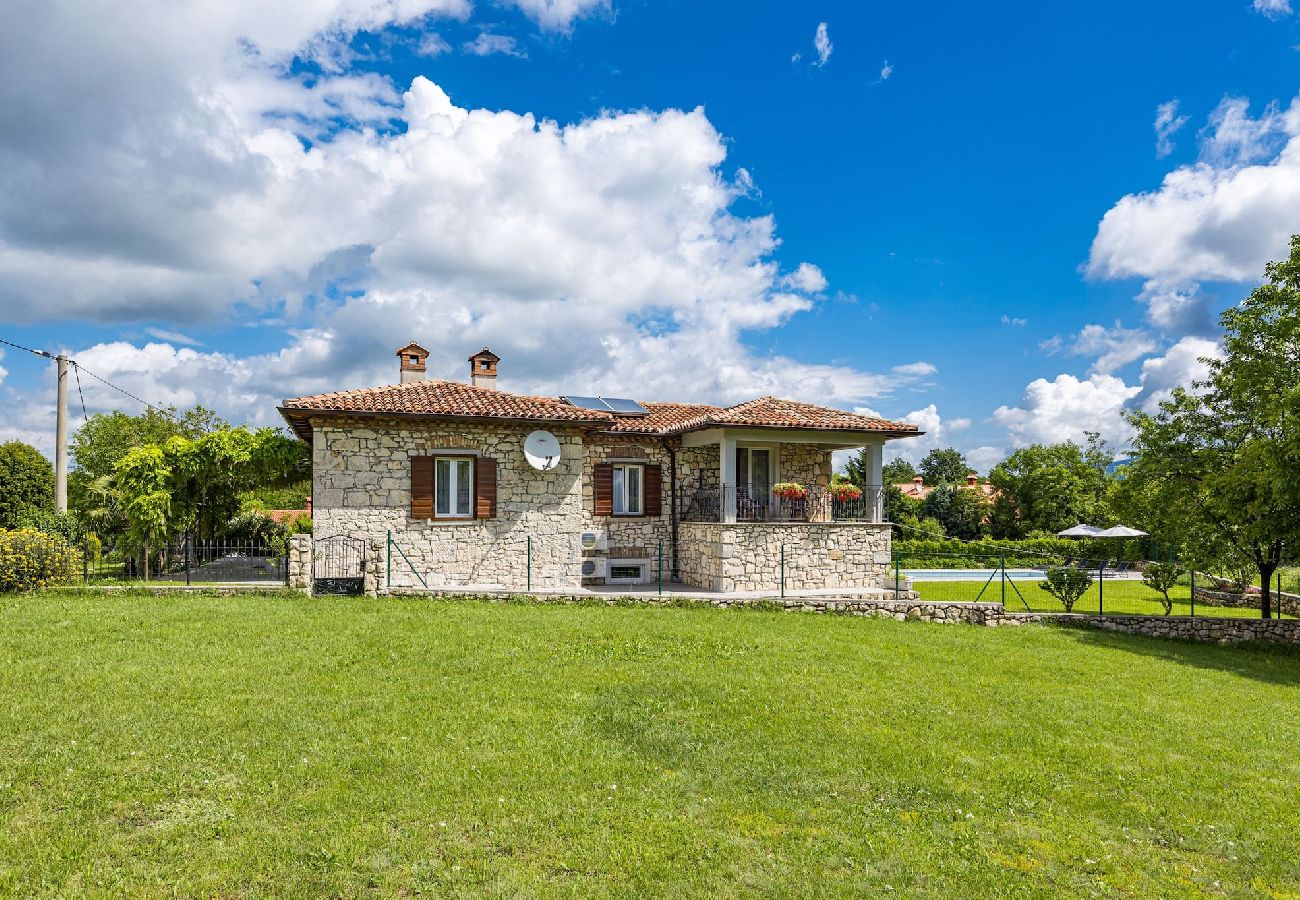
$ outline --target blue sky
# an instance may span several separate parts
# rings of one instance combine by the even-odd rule
[[[1016,446],[1099,430],[1123,444],[1122,407],[1150,406],[1214,352],[1212,315],[1244,295],[1300,224],[1299,18],[1284,0],[1225,3],[802,4],[557,0],[367,2],[311,0],[280,20],[252,3],[171,5],[135,0],[106,26],[103,0],[0,12],[0,155],[7,199],[0,200],[0,338],[74,354],[89,369],[157,403],[209,404],[234,420],[273,424],[279,397],[392,381],[392,350],[413,337],[434,349],[437,375],[463,378],[464,357],[486,342],[502,355],[503,387],[530,392],[592,391],[729,403],[770,392],[919,421],[931,434],[902,452],[954,444],[984,468]],[[11,349],[0,360],[0,434],[50,447],[50,366]],[[90,409],[134,408],[127,398],[83,383]]]

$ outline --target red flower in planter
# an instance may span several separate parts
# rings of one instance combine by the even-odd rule
[[[805,500],[808,496],[808,489],[802,485],[792,482],[783,482],[773,485],[771,490],[773,495],[782,499],[789,500]]]
[[[830,489],[833,498],[838,501],[855,501],[861,499],[862,495],[862,490],[856,484],[841,484],[833,485]]]

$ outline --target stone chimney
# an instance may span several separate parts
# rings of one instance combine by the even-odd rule
[[[967,486],[972,489],[978,486],[978,474],[973,472],[967,474]]]
[[[914,484],[918,487],[924,486],[924,476],[917,475],[912,479]]]
[[[485,346],[480,351],[469,357],[470,367],[470,382],[473,386],[496,390],[497,369],[500,358]]]
[[[425,380],[426,362],[430,352],[417,344],[413,342],[398,350],[396,354],[400,360],[400,383],[404,384]]]
[[[305,508],[306,512],[309,517],[312,515],[312,497],[307,495],[305,502]]]

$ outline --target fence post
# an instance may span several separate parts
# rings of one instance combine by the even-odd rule
[[[893,552],[895,591],[895,603],[900,599],[900,576],[899,553],[896,549]]]
[[[88,583],[89,565],[88,567],[89,549],[89,543],[88,539],[83,539],[83,584]]]
[[[391,571],[392,565],[392,534],[391,529],[386,531],[386,579],[385,584],[387,588],[391,589],[392,583]]]
[[[785,596],[785,543],[780,544],[780,596],[783,600]]]
[[[1190,616],[1195,618],[1195,572],[1193,568],[1189,569],[1190,589]]]
[[[191,547],[192,535],[187,532],[184,539],[184,547],[186,583],[187,587],[191,585]]]
[[[1099,561],[1098,577],[1099,593],[1099,617],[1104,616],[1104,575],[1105,559]]]
[[[661,538],[658,543],[658,594],[662,597],[663,589],[663,541]]]
[[[999,567],[1001,571],[1001,601],[1005,609],[1006,598],[1005,593],[1006,586],[1005,553],[1002,553],[1000,557]]]
[[[531,570],[532,548],[532,539],[530,533],[526,539],[526,590],[531,592]]]
[[[1282,577],[1280,567],[1276,575],[1276,582],[1275,601],[1276,617],[1278,620],[1282,619],[1282,610],[1281,606],[1282,598]]]

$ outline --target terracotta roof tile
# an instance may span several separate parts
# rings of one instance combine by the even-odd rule
[[[645,402],[649,416],[623,416],[580,408],[556,398],[521,395],[449,381],[427,380],[404,384],[316,395],[285,400],[281,411],[304,439],[310,435],[309,415],[313,412],[444,416],[450,418],[502,418],[529,421],[571,422],[599,427],[602,431],[627,434],[667,435],[705,428],[729,426],[876,432],[901,435],[921,433],[916,426],[768,396],[727,408],[697,403]]]
[[[576,423],[600,423],[612,421],[612,414],[578,408],[557,399],[521,395],[444,380],[424,380],[403,384],[316,395],[285,400],[281,407],[288,411],[313,411],[414,414],[469,418],[505,418],[548,421],[572,421]]]

